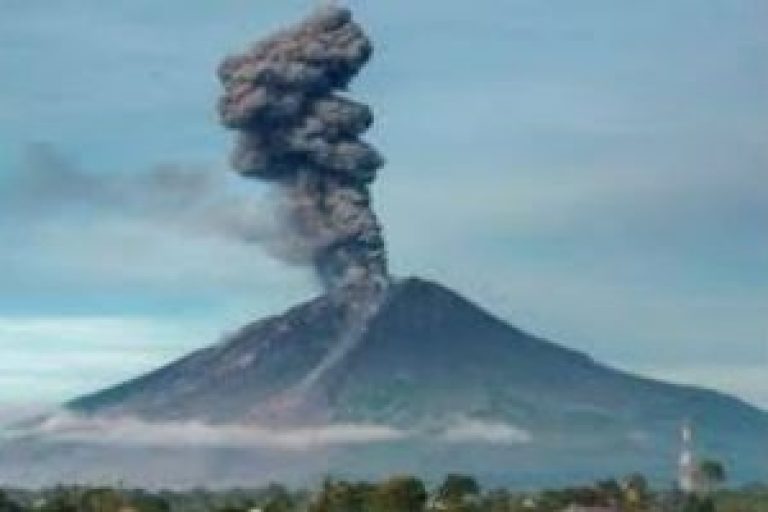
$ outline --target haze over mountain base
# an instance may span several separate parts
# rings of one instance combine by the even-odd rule
[[[410,277],[391,286],[380,308],[351,336],[342,305],[329,294],[247,326],[222,343],[195,352],[149,374],[67,404],[64,411],[24,426],[0,446],[0,482],[31,484],[66,482],[118,482],[142,486],[253,485],[274,480],[302,483],[330,474],[363,479],[408,472],[435,479],[450,471],[468,471],[489,482],[530,484],[565,483],[640,470],[663,482],[674,476],[681,423],[691,421],[700,453],[725,460],[735,481],[768,478],[768,464],[761,450],[768,435],[768,413],[720,393],[641,378],[600,365],[587,356],[518,330],[436,283]]]

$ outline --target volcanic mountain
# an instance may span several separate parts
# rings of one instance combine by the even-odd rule
[[[458,416],[499,420],[536,429],[539,435],[557,425],[597,427],[628,431],[641,425],[667,420],[677,424],[685,419],[700,424],[718,424],[732,432],[751,426],[768,426],[768,418],[761,412],[720,394],[643,379],[602,366],[585,355],[524,333],[495,317],[455,293],[435,283],[413,278],[395,284],[383,304],[348,347],[343,347],[346,327],[341,306],[326,295],[288,310],[285,314],[252,323],[220,344],[205,348],[147,375],[70,403],[68,407],[80,413],[119,416],[131,415],[151,421],[198,420],[214,423],[263,421],[287,424],[342,422],[370,422],[406,426],[446,420]]]
[[[241,483],[276,478],[301,481],[326,473],[371,477],[406,470],[433,477],[450,470],[472,471],[492,481],[549,482],[643,470],[658,478],[673,476],[679,428],[686,421],[694,425],[700,450],[726,460],[737,478],[750,479],[768,475],[764,460],[756,448],[768,438],[768,413],[717,392],[659,382],[611,369],[582,354],[520,331],[437,283],[411,278],[394,283],[378,310],[350,337],[341,304],[326,294],[282,314],[252,323],[219,344],[202,349],[149,374],[67,404],[68,410],[80,417],[116,422],[128,418],[151,425],[204,425],[270,428],[285,431],[343,425],[379,426],[399,435],[347,445],[340,443],[300,453],[253,447],[235,450],[212,446],[110,446],[58,440],[53,451],[65,449],[70,465],[60,465],[65,475],[95,476],[82,466],[110,461],[112,470],[128,481],[146,479],[147,466],[164,468],[152,483]],[[216,471],[200,469],[200,464],[214,464]],[[81,472],[70,472],[79,463]]]

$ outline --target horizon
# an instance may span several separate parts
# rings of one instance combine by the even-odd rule
[[[768,159],[761,136],[768,127],[768,37],[762,31],[768,8],[757,0],[734,4],[688,1],[606,6],[596,2],[548,6],[519,1],[486,0],[470,5],[347,2],[376,44],[374,56],[351,90],[374,108],[376,119],[368,139],[388,160],[373,188],[373,201],[384,228],[394,275],[430,278],[456,291],[512,325],[634,374],[726,392],[764,409],[768,408],[766,323],[768,238],[761,221],[768,216],[765,182]],[[267,187],[242,180],[226,169],[233,136],[218,124],[213,107],[221,91],[214,77],[219,60],[282,25],[299,20],[316,2],[293,0],[266,7],[235,0],[185,10],[141,0],[128,6],[81,0],[60,6],[9,2],[14,14],[0,19],[0,48],[8,71],[0,92],[0,235],[8,242],[0,257],[5,274],[0,296],[0,406],[51,405],[120,382],[216,340],[247,322],[279,312],[319,292],[310,270],[276,261],[261,248],[199,229],[200,212],[180,221],[163,209],[121,208],[98,194],[115,185],[121,197],[150,191],[141,179],[157,168],[187,170],[226,197],[258,203]],[[160,187],[154,199],[183,200],[189,196]]]

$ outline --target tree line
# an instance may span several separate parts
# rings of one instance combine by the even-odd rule
[[[561,512],[585,507],[592,510],[626,512],[768,512],[768,487],[758,486],[736,490],[711,487],[698,494],[687,494],[673,488],[660,490],[651,488],[643,475],[635,474],[619,479],[607,479],[588,485],[546,489],[535,491],[522,491],[503,488],[483,489],[475,478],[469,475],[449,474],[437,485],[430,487],[416,476],[396,475],[378,482],[356,481],[328,478],[315,490],[293,490],[277,483],[258,489],[233,489],[222,491],[195,489],[184,491],[150,491],[117,487],[63,486],[35,491],[12,489],[0,490],[0,512]]]

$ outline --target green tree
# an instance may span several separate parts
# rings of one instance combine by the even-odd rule
[[[265,491],[265,502],[262,508],[264,512],[292,512],[296,507],[295,500],[289,491],[284,486],[277,484],[271,484]]]
[[[440,500],[447,503],[452,503],[461,502],[470,497],[477,497],[480,493],[480,487],[474,477],[460,474],[450,474],[445,477],[443,482],[438,489],[437,495]]]
[[[170,512],[171,508],[167,500],[160,496],[156,495],[144,494],[143,493],[130,499],[130,503],[131,507],[136,509],[139,512]]]
[[[467,512],[476,509],[480,495],[481,489],[474,477],[468,475],[456,474],[448,474],[437,490],[436,496],[440,504],[449,512]]]
[[[0,490],[0,512],[23,512],[23,508],[18,504],[13,501],[3,490]]]
[[[113,489],[105,488],[94,488],[86,490],[81,497],[78,509],[82,512],[119,512],[122,507],[126,504],[122,497],[118,492]]]
[[[79,512],[79,506],[73,501],[71,496],[63,494],[58,494],[45,501],[42,507],[40,508],[41,512]]]
[[[480,507],[483,512],[516,512],[529,511],[532,509],[526,506],[526,495],[517,493],[513,493],[506,489],[502,488],[492,490],[484,494]]]
[[[714,490],[726,481],[726,473],[724,465],[719,461],[711,459],[706,459],[699,462],[697,469],[703,484],[706,486],[706,490],[710,492]]]
[[[427,492],[422,481],[414,477],[403,475],[393,477],[377,485],[373,493],[372,500],[372,510],[375,512],[422,512],[425,508],[427,497]]]
[[[715,512],[715,506],[713,500],[709,497],[699,497],[695,495],[691,495],[686,498],[681,512]]]
[[[374,489],[372,485],[365,483],[354,483],[343,481],[335,481],[328,479],[323,483],[322,488],[314,501],[310,504],[309,512],[370,512],[371,496]]]

